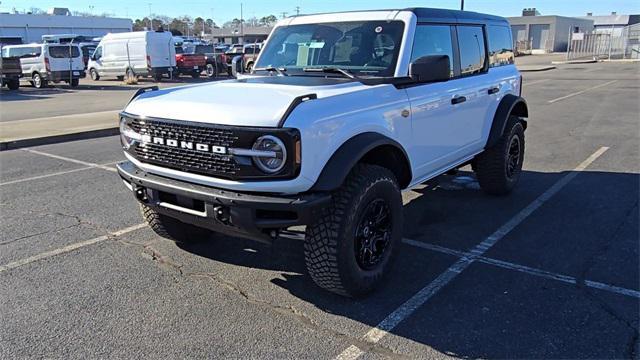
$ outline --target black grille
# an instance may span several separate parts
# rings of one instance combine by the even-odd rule
[[[267,134],[278,136],[285,144],[289,154],[293,154],[294,148],[294,141],[300,137],[298,131],[293,129],[271,128],[250,128],[203,124],[191,122],[160,119],[149,119],[127,118],[127,122],[132,129],[141,134],[153,137],[176,140],[178,144],[183,141],[227,148],[241,148],[250,149],[257,138]],[[142,162],[187,172],[230,179],[249,178],[263,178],[268,177],[253,165],[250,158],[245,157],[219,154],[160,144],[150,143],[137,143],[127,151],[138,160]],[[286,178],[297,174],[299,167],[295,165],[290,156],[285,167],[281,173],[268,176],[274,178]]]

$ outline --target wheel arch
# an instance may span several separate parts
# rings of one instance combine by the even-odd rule
[[[503,134],[507,123],[510,116],[516,116],[522,118],[528,118],[528,107],[526,101],[522,97],[511,94],[507,94],[500,102],[495,113],[490,131],[485,148],[485,149],[490,148],[496,144],[498,140]],[[525,129],[527,125],[526,121],[523,121],[523,125]]]
[[[366,132],[355,136],[343,143],[336,151],[325,165],[314,185],[310,190],[313,191],[331,191],[336,189],[342,185],[344,181],[355,165],[359,163],[364,163],[378,165],[389,169],[396,177],[401,188],[405,188],[410,184],[412,177],[411,167],[409,159],[406,152],[399,143],[392,139],[379,133],[371,132]]]

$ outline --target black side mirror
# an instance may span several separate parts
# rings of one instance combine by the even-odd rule
[[[418,58],[409,65],[409,75],[415,82],[437,82],[449,80],[451,75],[451,67],[450,60],[448,55],[431,55]]]

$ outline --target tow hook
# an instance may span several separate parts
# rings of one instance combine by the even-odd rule
[[[146,189],[138,186],[133,189],[134,194],[137,200],[141,201],[142,202],[147,202],[148,200]]]
[[[230,224],[230,216],[229,209],[223,206],[215,206],[214,209],[214,216],[216,220],[226,225]]]

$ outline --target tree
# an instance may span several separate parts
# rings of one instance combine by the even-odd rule
[[[274,25],[277,21],[278,20],[276,16],[274,15],[270,15],[268,16],[262,17],[259,21],[260,25],[263,26],[270,26]]]

